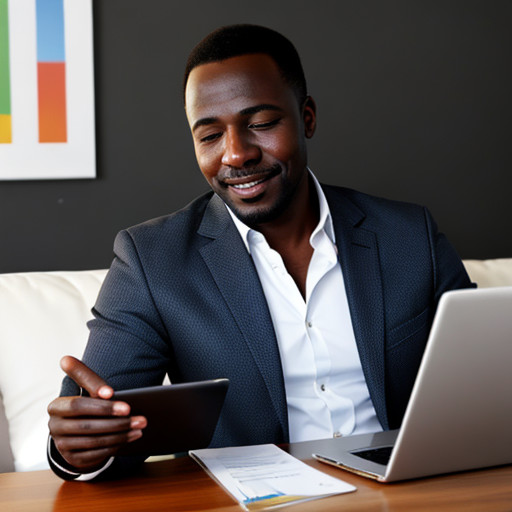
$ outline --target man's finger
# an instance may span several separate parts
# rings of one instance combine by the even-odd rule
[[[128,416],[130,412],[130,406],[126,402],[103,400],[96,398],[71,396],[69,397],[59,397],[51,402],[48,406],[47,411],[50,416],[65,417],[71,418],[76,417],[94,416],[98,417],[121,416]]]
[[[142,436],[142,430],[134,430],[121,433],[87,437],[79,436],[75,437],[71,436],[54,437],[54,441],[59,451],[63,452],[82,451],[91,451],[107,448],[116,448],[124,444],[134,441]]]
[[[113,389],[100,377],[83,363],[79,360],[72,356],[65,356],[60,360],[60,365],[64,372],[79,386],[87,391],[91,397],[97,397],[107,399],[111,398],[113,394]]]
[[[70,419],[63,420],[59,418],[51,418],[49,422],[49,427],[52,437],[61,436],[94,436],[98,434],[108,434],[129,431],[131,424],[131,419],[127,417],[125,418],[99,419],[88,418]]]

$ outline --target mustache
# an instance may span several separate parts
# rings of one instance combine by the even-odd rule
[[[226,171],[222,173],[221,180],[229,179],[236,179],[248,177],[253,176],[258,176],[270,174],[274,175],[281,172],[281,166],[278,164],[274,164],[273,166],[267,167],[255,167],[239,169],[226,169]]]

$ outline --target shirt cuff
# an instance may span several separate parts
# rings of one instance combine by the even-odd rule
[[[58,451],[53,443],[53,439],[49,435],[48,439],[47,452],[52,469],[56,469],[59,474],[64,478],[77,481],[88,481],[95,478],[106,470],[114,462],[114,457],[110,457],[104,465],[99,469],[92,472],[85,473],[81,473],[70,469],[71,465],[67,464]]]

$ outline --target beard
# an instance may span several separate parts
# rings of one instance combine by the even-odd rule
[[[238,204],[234,204],[228,194],[219,194],[239,220],[251,228],[255,229],[260,225],[274,221],[280,217],[288,208],[295,197],[300,180],[292,181],[282,169],[280,165],[277,164],[263,171],[271,176],[277,176],[280,182],[279,193],[277,197],[272,204],[257,206],[262,196],[257,196],[253,198],[242,200],[248,207],[243,207]],[[262,170],[256,170],[250,171],[245,170],[238,173],[236,177],[244,177],[253,174],[261,173]]]

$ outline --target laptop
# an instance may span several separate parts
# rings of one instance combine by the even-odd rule
[[[512,287],[459,290],[447,292],[441,297],[425,351],[400,430],[350,436],[325,445],[312,455],[318,460],[382,482],[391,482],[512,463]]]

